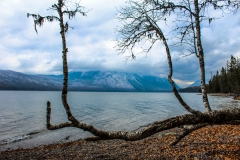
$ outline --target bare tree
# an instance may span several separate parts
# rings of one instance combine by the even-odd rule
[[[201,79],[201,83],[202,97],[205,108],[207,112],[210,112],[211,110],[208,100],[206,89],[205,78],[205,77],[204,54],[201,39],[200,18],[201,17],[198,0],[190,1],[190,0],[168,1],[167,2],[163,0],[157,1],[153,0],[149,0],[145,3],[147,3],[152,6],[153,6],[154,10],[158,11],[158,15],[167,19],[168,16],[172,14],[176,14],[177,15],[177,19],[175,22],[177,27],[173,30],[178,33],[177,38],[181,41],[177,43],[179,43],[184,44],[182,43],[192,46],[193,50],[192,53],[195,53],[199,60]],[[190,35],[190,40],[189,38]]]
[[[39,15],[27,13],[27,17],[33,17],[36,33],[37,31],[37,26],[42,26],[45,21],[54,22],[52,21],[57,21],[59,22],[61,38],[62,40],[62,52],[63,68],[64,80],[63,78],[62,98],[62,102],[67,114],[69,120],[70,120],[75,123],[75,119],[71,112],[70,108],[67,101],[68,85],[68,68],[67,55],[68,49],[66,43],[66,35],[65,35],[68,31],[69,27],[68,22],[64,23],[64,15],[68,17],[68,19],[72,19],[78,13],[83,14],[81,15],[86,16],[86,12],[82,11],[83,7],[81,6],[77,3],[76,6],[75,10],[69,10],[66,4],[68,0],[58,0],[58,4],[53,4],[50,9],[56,11],[58,14],[58,16],[46,16],[44,17]],[[55,127],[59,127],[61,128],[63,126],[70,125],[70,123],[65,123]],[[50,127],[51,129],[51,126],[47,126],[48,128]]]
[[[133,52],[133,48],[142,41],[146,41],[151,42],[147,49],[143,49],[143,52],[147,52],[151,51],[153,45],[161,40],[163,42],[166,52],[167,56],[169,69],[168,80],[172,87],[174,93],[178,100],[187,111],[194,114],[200,114],[200,112],[194,110],[186,104],[179,94],[176,88],[175,83],[172,79],[172,75],[173,73],[171,56],[168,44],[166,39],[161,29],[157,23],[165,21],[162,17],[159,17],[156,11],[150,6],[145,5],[145,2],[141,3],[134,1],[129,1],[129,6],[122,8],[118,17],[117,18],[125,25],[118,30],[119,36],[117,47],[121,54],[128,50],[131,52],[132,58],[136,58]]]
[[[202,96],[202,97],[205,108],[207,112],[211,112],[211,107],[210,107],[207,95],[205,79],[205,74],[204,53],[203,48],[201,40],[201,27],[200,23],[205,20],[206,20],[210,23],[218,17],[210,17],[208,14],[207,9],[223,10],[222,15],[238,11],[239,5],[239,1],[235,0],[166,0],[144,0],[145,5],[149,5],[152,6],[152,10],[155,10],[157,15],[163,19],[167,20],[170,15],[174,15],[177,17],[175,21],[176,27],[172,30],[177,34],[175,38],[179,40],[176,42],[182,45],[187,45],[191,47],[187,49],[191,53],[185,55],[195,54],[199,60]]]
[[[118,131],[111,131],[111,132],[99,130],[93,126],[88,124],[83,123],[75,118],[71,111],[67,101],[68,85],[68,73],[67,54],[68,50],[66,44],[66,40],[65,35],[68,30],[68,23],[64,23],[64,14],[69,19],[73,18],[77,13],[79,13],[86,17],[86,12],[82,11],[82,7],[78,4],[76,4],[76,10],[68,10],[68,7],[66,6],[67,0],[58,0],[58,3],[53,5],[50,9],[55,10],[58,14],[58,16],[49,16],[43,17],[39,15],[33,14],[27,14],[29,18],[30,16],[34,18],[35,29],[37,33],[37,29],[36,26],[42,26],[45,20],[52,22],[53,21],[58,21],[60,26],[60,32],[62,40],[62,45],[63,71],[64,77],[63,81],[62,98],[62,102],[66,112],[69,121],[56,125],[52,125],[50,121],[51,119],[51,105],[48,100],[47,104],[46,125],[49,130],[53,130],[60,129],[66,127],[74,127],[88,131],[100,139],[113,139],[136,140],[142,139],[158,132],[187,124],[195,125],[192,129],[187,132],[179,137],[174,144],[187,134],[194,130],[204,126],[210,123],[212,124],[217,123],[233,123],[228,121],[233,121],[237,124],[240,116],[240,109],[233,109],[221,111],[215,111],[208,113],[201,113],[190,108],[181,98],[177,91],[174,83],[172,79],[172,66],[171,57],[167,42],[162,31],[157,25],[155,21],[157,17],[151,17],[155,16],[155,12],[151,12],[152,15],[148,13],[141,9],[141,5],[135,4],[138,5],[130,10],[123,9],[124,12],[122,13],[123,17],[132,15],[139,19],[137,29],[142,30],[142,32],[137,32],[133,34],[134,36],[127,39],[121,43],[120,41],[120,47],[122,44],[122,51],[124,51],[130,47],[133,48],[136,42],[140,41],[147,37],[151,40],[152,44],[161,39],[164,44],[168,58],[168,62],[170,70],[168,78],[179,101],[191,114],[188,114],[171,118],[166,120],[155,122],[146,126],[130,132]],[[131,32],[126,28],[128,30],[121,30],[124,32]],[[152,45],[147,49],[150,50]]]

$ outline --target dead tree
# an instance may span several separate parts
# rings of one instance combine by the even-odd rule
[[[207,95],[205,79],[205,74],[204,53],[203,48],[201,40],[201,27],[200,23],[206,19],[210,24],[216,17],[210,17],[207,13],[206,9],[222,10],[224,14],[232,13],[237,11],[240,5],[239,1],[235,0],[167,0],[169,1],[163,0],[143,0],[144,5],[149,5],[157,12],[156,14],[163,19],[167,20],[170,15],[176,15],[175,25],[176,23],[176,27],[172,30],[177,34],[175,38],[179,40],[176,42],[182,45],[189,46],[188,51],[190,51],[190,54],[195,54],[199,60],[200,72],[201,85],[202,97],[205,108],[207,112],[211,112],[211,107],[210,107]]]
[[[165,44],[166,51],[168,58],[168,62],[170,70],[168,78],[172,86],[176,96],[180,102],[191,114],[184,115],[171,118],[163,121],[155,122],[144,127],[131,132],[117,131],[113,131],[109,132],[107,131],[99,130],[93,126],[82,122],[76,119],[72,113],[67,101],[68,85],[68,73],[67,54],[68,50],[66,44],[65,34],[69,28],[67,23],[64,24],[64,14],[70,19],[79,13],[85,16],[87,12],[81,11],[82,7],[78,4],[76,4],[76,9],[72,11],[68,10],[66,4],[67,0],[58,0],[58,3],[53,5],[50,9],[57,11],[58,16],[49,16],[43,17],[39,15],[33,14],[28,14],[28,18],[30,16],[34,18],[35,29],[37,33],[36,25],[42,26],[44,21],[44,20],[53,21],[59,21],[61,38],[62,38],[62,45],[63,49],[62,53],[63,63],[63,71],[64,77],[63,81],[62,98],[62,102],[66,112],[69,121],[56,125],[51,125],[51,105],[48,100],[47,104],[46,125],[48,130],[54,130],[63,128],[68,127],[74,127],[88,131],[101,139],[122,139],[131,141],[136,140],[142,139],[158,132],[187,124],[197,125],[196,129],[205,124],[220,124],[234,121],[234,123],[238,123],[240,115],[240,109],[232,109],[221,111],[215,111],[208,113],[201,113],[190,108],[181,98],[177,91],[174,83],[172,79],[172,66],[171,57],[167,42],[162,31],[155,22],[156,17],[152,17],[147,13],[143,13],[146,11],[139,9],[142,7],[137,4],[136,11],[144,17],[142,23],[136,26],[139,30],[144,29],[148,29],[138,33],[134,37],[130,37],[129,41],[133,43],[119,43],[122,44],[122,51],[130,47],[133,48],[135,44],[139,41],[143,40],[147,36],[153,42],[161,40]],[[130,16],[133,10],[129,11],[125,10],[127,13],[123,16]],[[154,33],[157,37],[152,37]],[[152,45],[147,49],[150,50]],[[184,136],[179,136],[181,137],[177,139],[180,139]],[[193,129],[188,131],[191,132]],[[154,12],[151,13],[154,15]]]
[[[181,45],[183,43],[187,43],[194,46],[194,51],[199,60],[200,70],[201,83],[202,97],[205,108],[207,112],[210,112],[211,110],[208,99],[206,90],[205,75],[204,54],[201,39],[200,18],[200,13],[199,4],[198,0],[195,0],[190,2],[190,0],[168,1],[167,2],[163,0],[158,1],[152,0],[147,0],[146,3],[151,6],[153,7],[153,9],[157,11],[158,16],[163,17],[167,19],[169,15],[176,14],[177,14],[177,20],[175,21],[176,25],[176,29],[173,31],[180,32],[180,35],[176,35],[178,39],[179,37]],[[190,32],[191,33],[192,33],[193,38],[193,42],[188,40]]]
[[[118,17],[119,20],[123,22],[129,21],[129,23],[124,23],[125,25],[118,30],[120,37],[118,40],[117,48],[118,46],[118,51],[120,51],[120,54],[125,52],[128,50],[130,51],[133,58],[135,58],[135,56],[133,52],[133,48],[139,43],[142,41],[149,41],[150,43],[149,47],[147,49],[143,49],[143,52],[149,52],[154,44],[160,41],[162,41],[164,45],[166,51],[169,69],[168,80],[170,83],[172,87],[173,91],[175,95],[178,100],[187,111],[193,114],[200,114],[200,112],[194,110],[189,106],[186,103],[181,97],[178,92],[176,88],[175,83],[172,79],[173,70],[172,67],[172,61],[170,52],[168,44],[166,39],[161,29],[158,25],[157,22],[162,21],[163,23],[163,19],[159,18],[154,9],[138,2],[135,2],[131,1],[128,7],[122,8]]]

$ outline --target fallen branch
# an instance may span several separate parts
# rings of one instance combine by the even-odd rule
[[[173,143],[169,144],[172,146],[175,145],[182,139],[194,131],[206,126],[210,124],[207,123],[202,123],[204,124],[198,124],[188,129],[184,128],[184,132],[176,137],[176,139]]]
[[[138,130],[133,131],[129,132],[121,131],[107,131],[99,130],[93,126],[88,124],[83,123],[79,121],[73,117],[68,118],[72,122],[68,122],[62,123],[58,125],[51,125],[50,121],[51,113],[51,109],[50,102],[47,102],[47,128],[50,130],[54,130],[66,127],[75,127],[91,133],[100,139],[122,139],[128,141],[133,141],[143,139],[156,133],[166,130],[185,125],[196,125],[193,128],[185,131],[186,133],[182,135],[178,138],[180,140],[186,135],[190,133],[195,130],[205,126],[208,124],[224,124],[228,123],[228,122],[232,124],[233,122],[236,123],[240,121],[240,108],[233,108],[225,110],[220,110],[204,113],[200,115],[197,116],[193,114],[187,114],[180,116],[178,116],[161,121],[158,121],[148,125],[145,127]]]

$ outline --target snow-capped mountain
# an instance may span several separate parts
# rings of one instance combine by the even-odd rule
[[[59,84],[58,83],[49,81],[49,79],[40,77],[41,76],[29,75],[18,72],[16,72],[9,70],[0,70],[0,90],[60,90]]]
[[[187,87],[201,86],[201,82],[202,81],[198,80],[196,81]]]
[[[151,76],[142,76],[135,74],[130,73],[112,72],[88,71],[90,72],[69,72],[69,90],[84,91],[168,91],[172,90],[171,86],[166,78],[162,78]],[[0,89],[9,89],[32,90],[38,90],[37,88],[41,88],[39,90],[61,90],[63,78],[63,75],[28,75],[17,72],[0,70]]]
[[[187,87],[192,87],[201,86],[201,80],[198,80],[196,81]],[[205,82],[207,85],[209,83],[209,79],[206,79]]]

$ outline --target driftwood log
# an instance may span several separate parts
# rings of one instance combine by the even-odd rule
[[[203,113],[199,115],[189,114],[178,116],[161,121],[157,121],[142,128],[134,131],[129,132],[119,131],[112,131],[106,132],[108,131],[99,130],[93,126],[88,124],[83,123],[79,121],[73,117],[68,117],[69,122],[62,123],[58,125],[53,125],[50,123],[51,109],[50,103],[48,100],[47,105],[47,127],[49,130],[53,130],[62,128],[67,127],[74,127],[88,131],[100,139],[121,139],[129,141],[133,141],[143,139],[161,131],[167,130],[172,128],[179,127],[186,125],[194,125],[190,128],[185,130],[182,135],[177,136],[176,141],[172,143],[174,145],[184,137],[193,131],[205,126],[209,125],[218,124],[240,124],[240,108],[232,108],[224,110],[217,110],[210,112]]]

